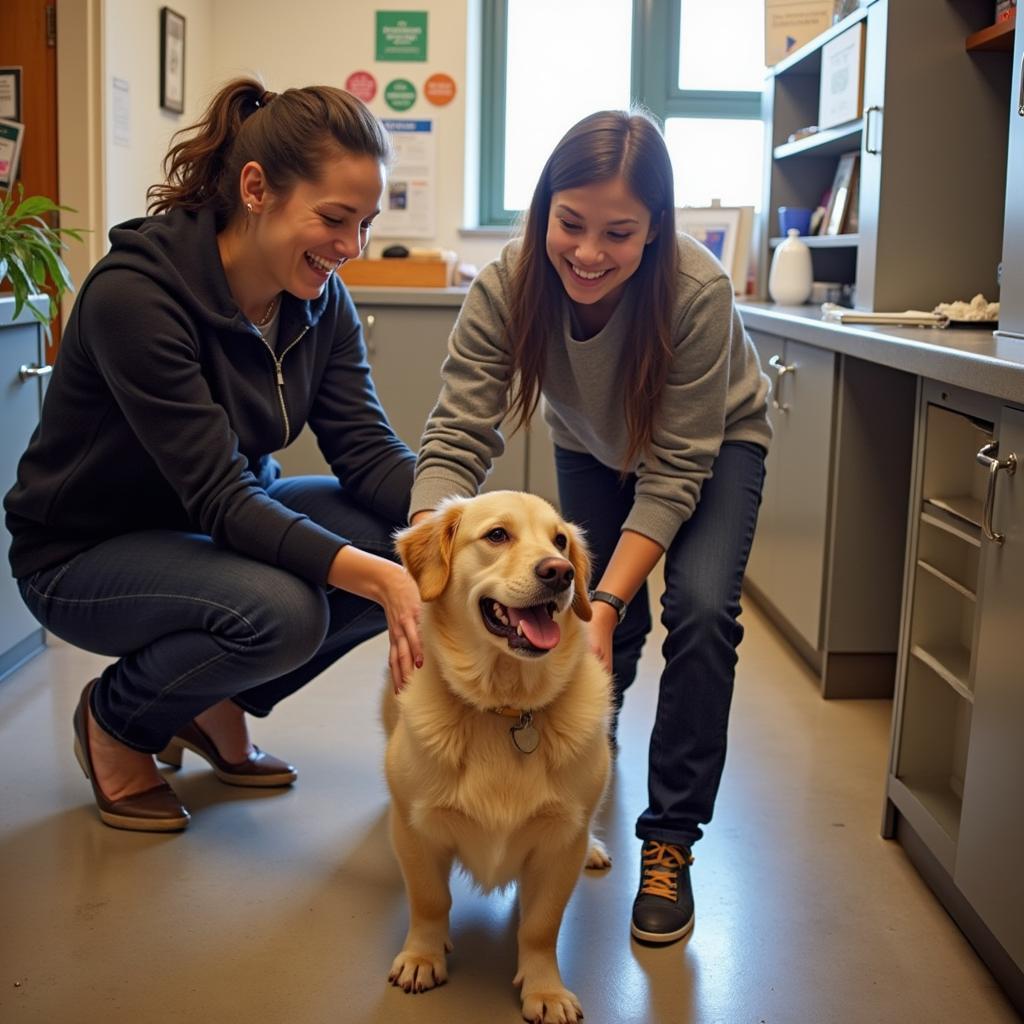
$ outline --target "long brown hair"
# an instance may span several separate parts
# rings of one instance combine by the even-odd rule
[[[629,441],[623,472],[650,446],[654,420],[667,377],[671,350],[671,323],[678,259],[674,220],[674,191],[671,161],[659,127],[644,112],[600,111],[578,122],[560,140],[543,168],[526,215],[522,246],[512,279],[509,332],[514,380],[509,404],[516,428],[527,425],[539,400],[551,323],[559,323],[564,288],[546,253],[546,234],[552,195],[557,192],[622,177],[630,192],[650,211],[652,228],[659,229],[656,238],[646,246],[635,276],[639,293],[632,342],[625,351],[624,415]]]
[[[177,207],[195,210],[212,204],[220,231],[240,209],[239,183],[241,168],[251,160],[260,164],[271,192],[285,197],[298,181],[318,181],[324,160],[340,149],[351,154],[372,156],[386,163],[392,158],[390,140],[379,120],[354,96],[330,85],[293,88],[278,94],[267,91],[257,79],[243,77],[230,81],[216,93],[199,122],[179,132],[164,161],[166,181],[147,189],[150,213],[163,213]]]

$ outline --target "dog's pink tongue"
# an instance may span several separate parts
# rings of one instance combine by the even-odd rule
[[[510,606],[508,610],[511,626],[521,625],[523,633],[533,646],[545,650],[553,648],[557,645],[560,639],[560,628],[547,613],[543,607],[538,607],[519,609]]]

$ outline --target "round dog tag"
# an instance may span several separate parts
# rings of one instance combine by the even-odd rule
[[[520,719],[519,723],[510,729],[512,740],[517,749],[526,754],[534,752],[539,745],[540,740],[539,733],[532,723],[532,715],[527,711]]]

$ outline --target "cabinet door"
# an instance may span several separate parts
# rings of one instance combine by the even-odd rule
[[[763,363],[773,380],[770,414],[774,436],[766,468],[766,482],[759,523],[748,571],[752,581],[811,647],[820,650],[828,520],[833,421],[835,358],[832,353],[794,341],[751,332]]]
[[[397,433],[414,451],[418,449],[423,429],[436,402],[441,388],[441,367],[447,352],[447,342],[460,308],[452,306],[364,306],[360,309],[374,381],[382,404]],[[510,437],[506,435],[506,451],[495,462],[483,490],[523,489],[525,476],[526,442],[524,431],[518,431]]]
[[[1002,545],[987,541],[983,555],[978,597],[980,611],[974,684],[974,701],[954,880],[967,899],[1019,967],[1024,967],[1024,873],[1021,869],[1021,851],[1024,847],[1024,682],[1020,644],[1021,626],[1024,616],[1024,411],[1004,408],[998,430],[999,458],[1015,453],[1018,467],[1014,475],[998,472],[993,518],[994,528],[1006,536]]]
[[[1024,60],[1024,32],[1016,31],[1009,125],[1007,181],[1003,238],[1002,275],[1000,293],[999,331],[1024,336],[1024,192],[1018,185],[1024,178],[1024,105],[1021,101],[1022,79]]]
[[[15,482],[17,464],[39,419],[42,385],[39,379],[20,380],[19,370],[22,365],[41,365],[42,349],[39,327],[33,322],[4,327],[0,332],[0,404],[3,442],[0,446],[0,493],[6,493]],[[9,667],[4,661],[12,648],[40,630],[39,624],[30,614],[22,601],[14,581],[6,569],[0,575],[0,675]],[[6,553],[10,544],[10,536],[0,517],[0,547]],[[14,655],[18,661],[23,655]]]

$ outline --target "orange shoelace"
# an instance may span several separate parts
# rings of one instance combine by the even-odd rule
[[[682,867],[693,863],[694,858],[688,855],[681,846],[655,841],[648,841],[644,847],[642,863],[643,869],[643,883],[640,890],[641,894],[657,896],[674,901],[677,897],[678,873]]]

